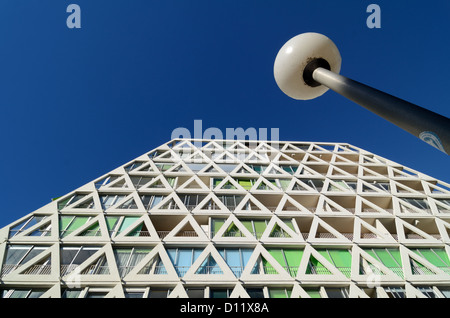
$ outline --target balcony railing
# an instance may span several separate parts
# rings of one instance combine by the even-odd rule
[[[196,231],[181,231],[176,234],[177,237],[198,237]],[[160,239],[164,239],[171,231],[156,231]]]

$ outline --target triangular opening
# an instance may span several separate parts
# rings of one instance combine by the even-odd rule
[[[194,228],[192,226],[190,222],[186,222],[186,224],[173,236],[178,237],[198,237],[198,235]]]
[[[223,272],[219,265],[217,263],[213,256],[209,254],[198,268],[195,273],[195,274],[199,274],[206,275],[204,274],[213,275],[219,275],[223,274]]]
[[[332,272],[312,255],[311,255],[309,259],[307,268],[305,274],[310,275],[332,275]]]
[[[76,236],[101,236],[102,234],[99,223],[97,220],[95,223],[90,226],[85,230],[81,233]]]
[[[291,237],[279,224],[275,224],[269,235],[269,237],[278,238],[291,238]]]
[[[20,273],[20,275],[50,275],[51,273],[51,255],[49,255],[49,256],[38,261]]]
[[[140,223],[140,224],[127,234],[124,236],[131,237],[150,237],[150,233],[145,223],[145,222]]]
[[[85,275],[106,275],[110,274],[108,263],[105,254],[103,254],[92,262],[82,270],[80,274]]]
[[[257,274],[278,275],[279,273],[267,259],[262,255],[260,255],[255,263],[255,264],[252,269],[251,274]]]
[[[136,274],[151,275],[167,275],[168,273],[166,268],[159,254],[158,252],[143,268]]]
[[[123,203],[118,206],[117,209],[136,209],[138,208],[136,203],[134,199],[135,198],[130,198]]]

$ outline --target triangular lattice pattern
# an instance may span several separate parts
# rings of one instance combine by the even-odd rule
[[[176,139],[169,142],[102,176],[1,229],[0,262],[1,296],[6,297],[238,297],[294,298],[325,297],[450,297],[450,263],[449,259],[450,227],[450,185],[354,146],[342,143],[284,142]]]

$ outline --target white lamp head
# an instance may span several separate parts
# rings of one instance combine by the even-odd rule
[[[339,73],[341,66],[341,56],[335,44],[327,37],[321,34],[315,33],[303,33],[292,38],[284,44],[277,54],[274,64],[274,75],[276,83],[285,94],[294,99],[301,100],[306,100],[315,98],[325,93],[328,88],[316,82],[312,79],[312,71],[308,72],[308,69],[319,67],[326,68],[335,73]]]

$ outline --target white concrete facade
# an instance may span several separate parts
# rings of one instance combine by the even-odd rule
[[[228,297],[233,298],[270,297],[351,297],[374,298],[397,297],[450,297],[450,185],[354,146],[344,143],[282,142],[175,139],[135,159],[12,223],[0,230],[1,297],[169,297]]]

